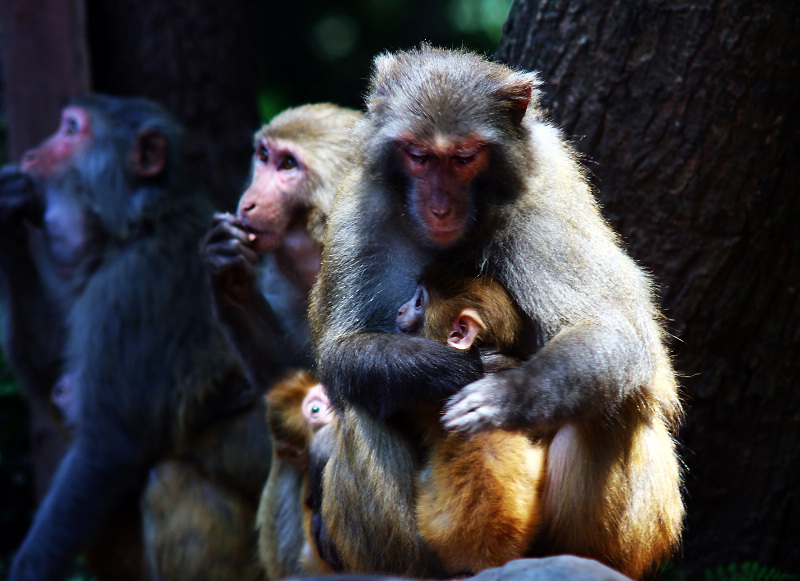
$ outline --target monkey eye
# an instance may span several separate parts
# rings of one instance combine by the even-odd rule
[[[411,160],[415,163],[420,164],[424,164],[431,159],[431,154],[426,150],[418,147],[412,146],[406,147],[406,153]]]
[[[269,152],[263,145],[259,145],[257,152],[257,156],[259,161],[266,164],[269,160]]]
[[[478,150],[477,149],[473,150],[460,151],[457,155],[452,156],[453,161],[458,164],[463,165],[469,165],[477,159],[478,155]]]
[[[308,416],[312,419],[316,419],[326,411],[327,407],[326,403],[318,399],[315,399],[311,401],[306,403]]]
[[[296,158],[292,156],[286,156],[282,162],[279,167],[282,170],[290,170],[296,168],[298,165]]]

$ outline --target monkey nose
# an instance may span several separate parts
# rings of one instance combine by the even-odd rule
[[[431,211],[437,218],[442,219],[448,216],[451,212],[451,208],[449,207],[437,208],[431,208]]]

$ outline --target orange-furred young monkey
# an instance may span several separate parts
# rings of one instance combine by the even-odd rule
[[[266,396],[267,416],[273,443],[273,455],[269,478],[263,492],[257,517],[259,557],[269,579],[275,580],[292,575],[329,573],[333,570],[320,556],[311,535],[312,510],[308,500],[311,493],[309,474],[309,451],[313,435],[331,421],[330,405],[323,388],[312,374],[304,370],[295,370],[289,372],[271,388]]]
[[[540,523],[541,486],[545,467],[546,447],[542,442],[533,442],[525,431],[488,430],[471,435],[445,431],[437,422],[438,412],[429,424],[425,438],[430,448],[430,455],[418,478],[417,520],[422,537],[431,546],[445,571],[450,574],[480,571],[525,556]],[[398,332],[419,334],[462,350],[480,347],[487,350],[485,362],[492,362],[497,370],[514,366],[520,362],[508,356],[521,329],[521,319],[509,296],[499,284],[490,277],[468,277],[426,273],[414,296],[399,309],[397,322]]]
[[[569,553],[595,558],[637,578],[669,556],[678,543],[682,526],[681,471],[673,437],[683,412],[651,279],[627,254],[602,215],[576,155],[539,106],[538,76],[498,64],[464,51],[439,50],[425,45],[418,49],[376,57],[364,121],[356,125],[357,146],[355,168],[341,184],[328,219],[321,269],[309,308],[318,374],[336,411],[333,451],[324,469],[323,547],[334,546],[346,570],[427,576],[442,574],[437,560],[421,536],[416,520],[415,476],[420,466],[416,445],[402,425],[402,417],[427,400],[435,406],[446,400],[442,422],[446,429],[469,434],[488,429],[522,430],[543,435],[548,450],[540,529],[528,553],[534,555]],[[521,312],[522,328],[514,345],[522,362],[515,367],[486,375],[480,356],[420,337],[395,332],[397,307],[410,297],[427,268],[456,267],[497,279]]]

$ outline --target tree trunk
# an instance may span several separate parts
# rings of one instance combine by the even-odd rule
[[[252,152],[252,135],[258,127],[257,110],[257,71],[255,43],[259,19],[255,17],[256,7],[252,1],[226,2],[210,0],[91,0],[88,5],[89,38],[95,90],[114,94],[146,96],[164,105],[186,128],[187,154],[193,180],[208,191],[219,207],[234,208],[244,188]]]
[[[2,25],[2,46],[5,95],[5,112],[8,122],[10,159],[19,160],[22,154],[56,129],[61,108],[67,100],[84,93],[90,89],[90,74],[85,32],[85,8],[83,0],[1,0],[0,5],[0,21]]]
[[[497,56],[503,62],[543,72],[545,100],[553,118],[584,154],[606,214],[628,244],[633,255],[656,275],[671,332],[678,338],[672,343],[689,410],[681,436],[684,446],[688,516],[679,568],[688,578],[699,579],[706,568],[747,560],[800,573],[800,254],[800,164],[800,120],[796,111],[800,100],[800,7],[797,3],[699,0],[654,2],[617,0],[517,0],[512,9]]]

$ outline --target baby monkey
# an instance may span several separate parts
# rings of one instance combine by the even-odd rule
[[[451,574],[477,571],[501,565],[512,559],[525,556],[539,527],[546,452],[545,444],[531,440],[526,433],[503,430],[486,430],[471,436],[444,430],[439,421],[439,408],[424,423],[423,440],[430,448],[430,456],[417,477],[417,521],[421,535],[434,551],[446,571]],[[455,275],[451,272],[427,271],[411,300],[400,306],[397,318],[397,332],[416,334],[444,343],[461,350],[480,348],[485,370],[495,372],[515,366],[521,361],[514,357],[513,348],[522,324],[519,312],[506,291],[496,280],[487,276],[472,277]]]
[[[270,580],[303,574],[320,574],[331,573],[332,569],[321,557],[312,538],[312,502],[314,487],[309,471],[311,462],[310,451],[314,435],[332,420],[331,406],[323,387],[312,374],[304,370],[293,370],[285,374],[269,391],[266,396],[268,423],[273,441],[273,456],[269,477],[261,499],[257,520],[259,532],[259,558]]]

